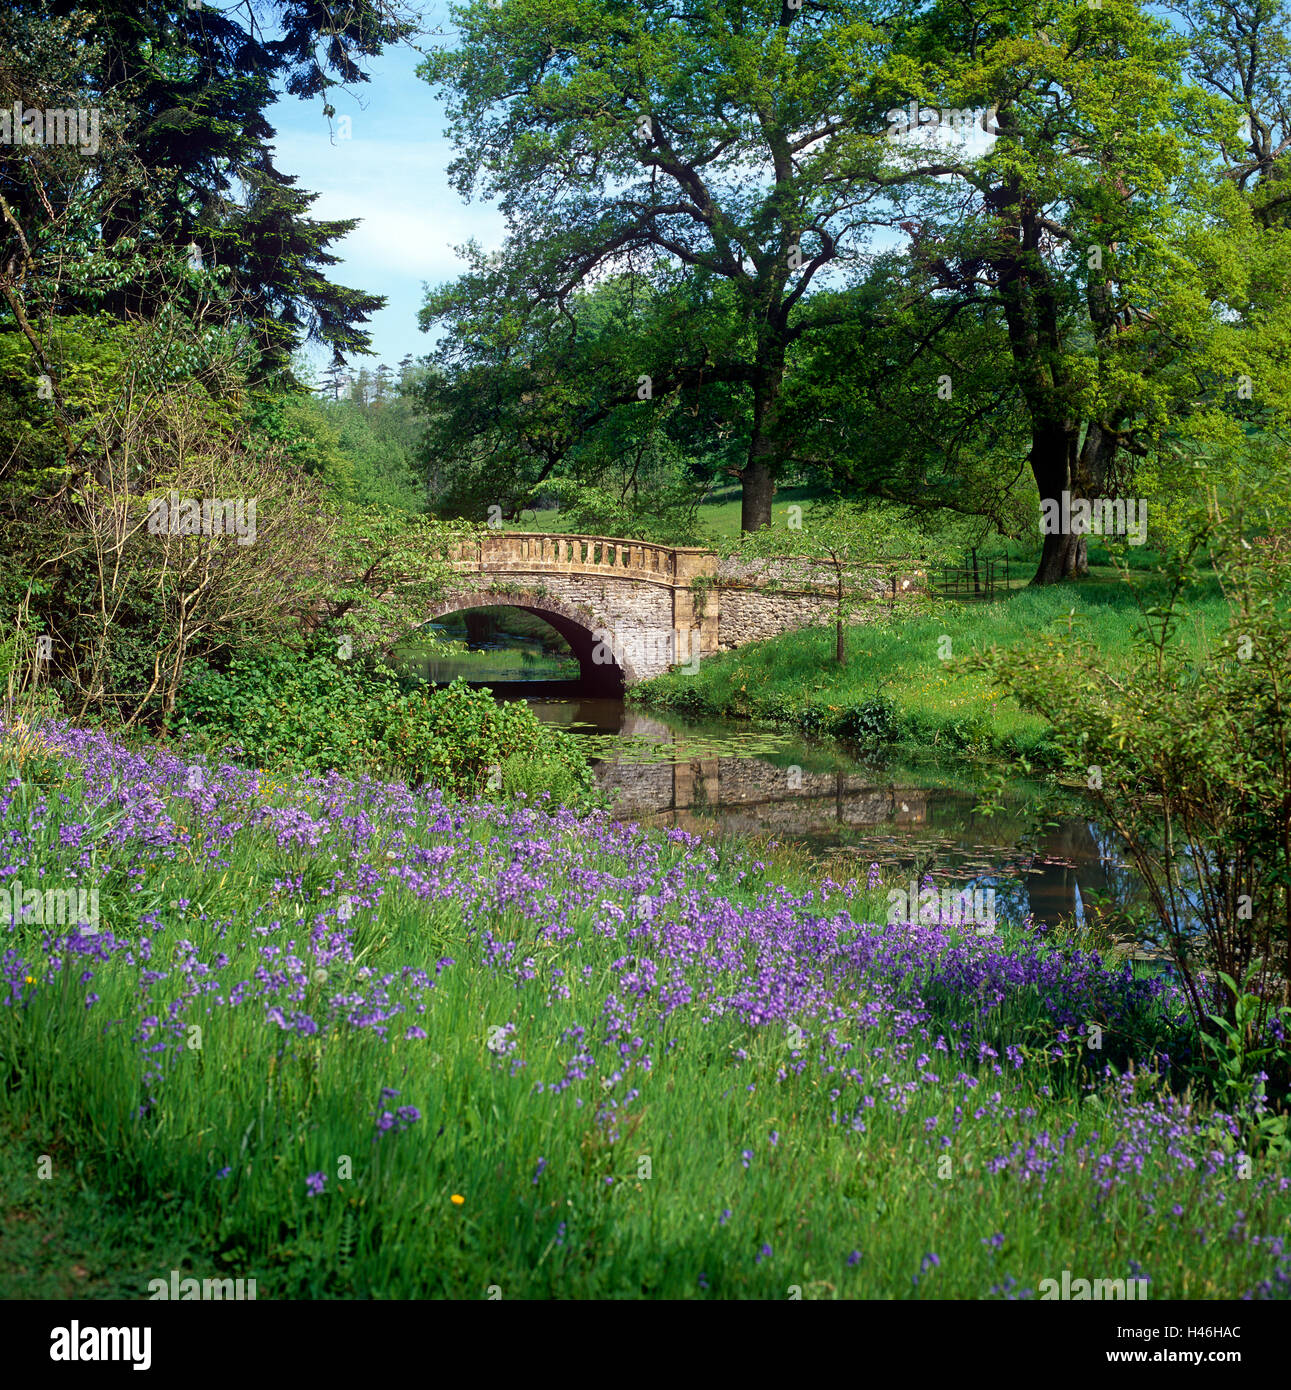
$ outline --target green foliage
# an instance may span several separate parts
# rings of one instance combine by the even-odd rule
[[[1238,992],[1225,980],[1244,979],[1257,966],[1260,1026],[1277,999],[1286,1000],[1291,976],[1291,755],[1285,735],[1291,716],[1291,552],[1285,539],[1286,506],[1226,509],[1213,502],[1211,518],[1186,552],[1168,558],[1163,587],[1131,627],[1129,653],[1117,661],[1075,623],[1005,651],[995,647],[970,659],[969,666],[1051,723],[1065,773],[1122,840],[1151,897],[1151,919],[1140,927],[1149,944],[1166,948],[1178,966],[1199,1028],[1214,1011],[1235,1020]],[[1222,589],[1224,625],[1201,641],[1189,630],[1190,598],[1209,570]]]
[[[54,642],[44,677],[73,717],[156,724],[165,718],[190,653],[212,655],[236,638],[285,637],[319,607],[318,585],[352,589],[352,577],[337,568],[336,507],[244,416],[245,382],[253,357],[237,324],[192,324],[173,304],[148,317],[120,323],[109,315],[55,317],[38,356],[24,335],[0,332],[0,371],[14,387],[8,412],[0,412],[0,448],[18,462],[0,475],[0,630],[23,623]],[[231,504],[241,535],[211,521],[178,531],[162,527],[152,505],[175,496],[200,506],[223,499]]]
[[[631,700],[691,716],[765,720],[815,733],[841,737],[847,721],[866,719],[851,712],[881,700],[890,707],[894,742],[926,748],[962,750],[985,755],[1015,755],[1053,767],[1060,759],[1049,722],[1000,692],[990,677],[971,668],[964,658],[993,645],[1006,652],[1025,645],[1038,632],[1051,631],[1058,651],[1069,622],[1076,621],[1105,655],[1110,669],[1123,669],[1133,658],[1133,620],[1141,603],[1153,605],[1165,595],[1158,575],[1138,572],[1122,583],[1100,574],[1097,582],[1015,590],[995,603],[921,599],[900,605],[890,617],[881,604],[874,621],[850,628],[845,664],[836,661],[836,634],[832,625],[795,631],[706,659],[695,674],[672,672],[633,688]],[[1198,583],[1190,601],[1190,623],[1180,629],[1180,641],[1190,650],[1207,635],[1222,630],[1226,609],[1214,580]]]
[[[141,1295],[139,1271],[192,1267],[201,1256],[194,1234],[192,1206],[169,1195],[122,1202],[120,1188],[95,1182],[93,1168],[64,1136],[54,1136],[5,1116],[0,1122],[0,1296],[3,1300],[79,1300],[87,1298],[136,1301]],[[42,1181],[42,1158],[53,1160],[55,1171],[76,1175],[71,1182]]]
[[[538,805],[567,806],[585,805],[594,800],[586,762],[575,759],[576,750],[569,748],[569,760],[558,760],[548,754],[512,753],[500,764],[500,788],[504,799],[511,802],[522,800]]]
[[[793,417],[784,387],[795,371],[799,339],[827,323],[808,301],[818,272],[853,278],[865,254],[864,220],[854,214],[884,147],[866,132],[875,113],[865,67],[876,44],[860,35],[847,9],[794,24],[791,12],[757,4],[737,22],[715,11],[637,11],[625,27],[616,16],[578,0],[541,16],[528,5],[462,10],[457,45],[428,54],[424,75],[445,91],[461,156],[453,170],[459,189],[503,189],[512,234],[498,255],[472,246],[468,274],[429,295],[421,322],[450,328],[443,359],[461,402],[479,402],[478,461],[521,459],[530,479],[550,476],[585,425],[615,425],[627,436],[657,419],[702,475],[734,474],[744,483],[749,526],[767,523],[775,480],[794,456],[809,410]],[[536,21],[544,37],[538,46],[528,36]]]
[[[1220,1105],[1245,1122],[1244,1138],[1250,1151],[1267,1152],[1273,1159],[1291,1158],[1291,1032],[1291,1006],[1276,1010],[1270,1018],[1265,1001],[1251,989],[1258,970],[1251,968],[1240,988],[1233,978],[1221,972],[1220,979],[1234,1001],[1231,1015],[1208,1013],[1207,1020],[1214,1029],[1201,1035],[1211,1064],[1210,1076]],[[1220,1133],[1216,1137],[1232,1151],[1233,1137]],[[1274,1085],[1274,1109],[1268,1105],[1268,1081]]]
[[[327,278],[338,258],[330,247],[357,226],[357,219],[323,220],[309,215],[316,197],[278,169],[266,110],[284,91],[297,97],[322,93],[337,84],[366,80],[363,62],[411,32],[408,21],[391,13],[384,0],[359,0],[338,12],[277,0],[257,16],[211,6],[193,23],[193,7],[162,5],[87,4],[72,2],[11,7],[0,43],[0,72],[23,75],[25,94],[43,93],[47,106],[93,108],[99,117],[99,149],[44,146],[33,153],[19,141],[0,146],[1,182],[15,220],[3,226],[6,264],[16,249],[15,226],[21,226],[26,275],[23,290],[31,317],[105,309],[116,318],[153,317],[172,309],[196,319],[209,319],[213,300],[222,299],[252,335],[254,377],[290,379],[290,354],[307,339],[325,344],[337,356],[366,349],[370,336],[361,326],[384,300]],[[203,259],[177,283],[159,264],[152,248],[197,246]],[[18,94],[5,76],[6,103]],[[261,23],[276,32],[267,42]]]
[[[900,725],[896,709],[890,700],[878,697],[846,709],[837,719],[833,730],[838,736],[863,744],[881,744],[896,739]]]
[[[863,505],[829,498],[815,503],[801,516],[795,515],[784,529],[771,526],[743,535],[730,551],[768,587],[787,585],[820,590],[831,597],[835,632],[835,660],[841,667],[846,661],[846,632],[852,616],[898,585],[902,591],[918,582],[917,566],[923,565],[927,546],[916,523],[899,508]]]
[[[683,349],[685,327],[676,306],[660,289],[636,287],[621,275],[576,292],[562,304],[499,304],[496,297],[510,292],[488,275],[469,277],[432,295],[422,314],[423,327],[442,320],[451,325],[420,388],[427,430],[422,450],[437,514],[514,519],[527,509],[560,505],[553,529],[687,541],[695,535],[695,513],[717,468],[730,459],[715,442],[724,429],[698,420],[689,398],[659,377],[659,389],[640,383]],[[642,360],[643,342],[649,342],[650,360]]]
[[[333,497],[342,503],[359,507],[378,507],[415,514],[425,510],[424,488],[416,476],[410,447],[399,440],[373,411],[356,400],[324,401],[302,390],[277,393],[260,393],[253,399],[250,414],[260,436],[280,447],[287,457],[309,474],[320,477]]]
[[[693,545],[702,543],[697,511],[703,495],[691,479],[663,473],[656,487],[626,491],[582,482],[575,478],[553,478],[544,485],[544,495],[555,499],[559,505],[558,520],[561,528],[572,533],[631,538],[675,545]]]
[[[340,660],[334,652],[317,648],[304,652],[268,645],[236,652],[224,671],[199,666],[182,692],[173,726],[177,734],[193,734],[209,747],[234,747],[256,765],[287,771],[342,771],[432,784],[458,796],[489,791],[508,795],[523,792],[535,799],[545,790],[560,804],[584,799],[591,788],[591,773],[574,736],[545,728],[522,703],[497,704],[487,690],[473,689],[460,680],[437,691],[405,682],[381,665],[360,659]]]
[[[1291,411],[1286,365],[1291,248],[1284,226],[1288,80],[1281,5],[1177,3],[1195,39],[1190,66],[1181,34],[1141,0],[1061,7],[1034,2],[983,15],[948,4],[908,8],[874,28],[869,11],[848,4],[806,15],[782,6],[635,14],[630,22],[586,0],[551,8],[517,1],[464,9],[457,44],[429,55],[423,74],[445,91],[460,156],[453,170],[460,191],[502,192],[512,235],[498,254],[472,247],[470,272],[428,296],[422,325],[443,324],[438,414],[466,487],[446,494],[444,506],[496,504],[510,517],[549,479],[577,474],[580,449],[652,428],[675,445],[698,483],[735,475],[745,487],[744,529],[768,525],[776,480],[796,471],[841,488],[982,519],[1005,535],[1037,534],[1037,499],[1150,496],[1162,524],[1198,490],[1197,454],[1210,455],[1208,482],[1228,482],[1247,433],[1279,427]],[[920,124],[894,137],[889,117],[906,107],[993,115],[991,139]],[[1086,573],[1089,543],[1078,535],[1046,534],[1037,583]],[[877,257],[865,241],[871,203],[909,239]]]

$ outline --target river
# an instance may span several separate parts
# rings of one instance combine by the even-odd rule
[[[461,676],[486,677],[498,699],[523,699],[543,722],[586,738],[598,783],[614,796],[614,815],[646,824],[799,847],[827,866],[837,860],[839,878],[865,873],[870,862],[920,883],[927,874],[942,888],[993,890],[998,913],[1016,921],[1029,913],[1037,922],[1086,924],[1096,903],[1120,909],[1140,898],[1136,877],[1117,849],[1114,837],[1093,821],[1065,816],[1038,827],[1030,807],[1040,787],[1012,780],[993,815],[979,811],[985,771],[965,759],[872,753],[734,721],[699,722],[609,699],[583,697],[554,652],[522,639],[533,637],[504,610],[478,610],[490,618],[487,633],[459,634],[473,650],[445,657],[406,647],[399,655],[402,667],[436,684]]]
[[[983,775],[967,764],[896,755],[861,755],[861,751],[733,721],[696,721],[634,707],[619,700],[547,695],[526,696],[529,706],[542,721],[589,738],[598,783],[615,795],[615,815],[629,821],[801,846],[825,862],[835,857],[853,874],[858,862],[906,872],[917,882],[926,874],[943,887],[993,889],[1000,914],[1053,924],[1062,919],[1084,923],[1094,902],[1122,906],[1137,897],[1135,875],[1116,851],[1113,838],[1093,821],[1065,817],[1038,828],[1027,806],[1040,787],[1013,782],[994,815],[979,812]]]

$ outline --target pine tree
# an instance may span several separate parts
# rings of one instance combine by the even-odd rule
[[[322,384],[319,389],[324,394],[330,393],[334,401],[339,401],[342,392],[350,386],[351,379],[341,359],[334,359],[322,373]]]
[[[411,31],[395,17],[392,0],[354,0],[341,8],[279,0],[254,25],[239,9],[192,8],[183,0],[22,0],[0,0],[0,15],[20,9],[27,21],[56,30],[74,48],[89,87],[129,106],[126,130],[118,132],[132,159],[149,176],[118,193],[114,165],[103,161],[99,182],[112,193],[99,226],[104,242],[125,244],[133,239],[182,251],[195,243],[207,268],[228,276],[228,290],[238,315],[254,326],[260,359],[256,376],[291,380],[290,354],[305,342],[319,342],[339,356],[366,350],[371,338],[362,326],[385,300],[332,282],[325,273],[339,259],[327,249],[357,225],[357,220],[317,221],[307,215],[316,195],[294,187],[295,178],[276,169],[271,143],[276,133],[265,115],[280,86],[297,97],[324,96],[323,115],[335,114],[329,98],[332,88],[368,80],[361,63]],[[173,287],[161,285],[155,265],[89,307],[121,315],[154,313]]]
[[[365,366],[360,368],[353,380],[350,398],[355,404],[365,408],[369,405],[372,399],[374,390],[374,383],[372,375]]]

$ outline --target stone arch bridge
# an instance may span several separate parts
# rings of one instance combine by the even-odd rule
[[[785,581],[764,565],[754,569],[705,549],[667,546],[636,540],[577,535],[490,531],[454,547],[448,556],[459,580],[427,614],[427,621],[470,607],[513,606],[541,617],[566,638],[580,665],[582,681],[589,691],[611,694],[677,666],[695,669],[704,656],[829,619],[835,610],[834,582],[824,570]],[[852,621],[866,621],[882,604],[900,602],[922,587],[923,575],[865,566],[864,591],[873,598],[853,614]]]

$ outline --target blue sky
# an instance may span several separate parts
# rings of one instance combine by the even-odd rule
[[[282,98],[270,109],[269,118],[277,131],[275,164],[282,172],[297,176],[297,186],[319,194],[311,214],[320,219],[359,217],[362,225],[330,249],[343,260],[328,273],[336,282],[387,297],[387,306],[369,322],[375,358],[353,357],[350,369],[383,361],[393,366],[407,353],[420,357],[433,347],[432,336],[419,331],[415,317],[423,301],[423,286],[452,279],[465,267],[452,249],[473,237],[490,249],[500,246],[505,234],[504,221],[494,205],[477,200],[467,205],[448,182],[447,168],[456,151],[443,134],[449,121],[429,85],[414,75],[422,55],[403,44],[369,63],[371,82],[332,98],[338,117],[350,117],[351,139],[333,139],[319,99]],[[422,7],[425,25],[433,29],[443,16],[443,6],[433,2]],[[317,366],[325,365],[329,354],[315,349],[309,355]],[[434,36],[419,40],[425,46],[436,44]]]

